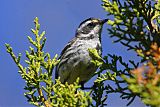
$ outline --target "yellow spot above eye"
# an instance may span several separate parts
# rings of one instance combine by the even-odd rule
[[[91,21],[94,23],[98,23],[100,21],[96,19],[95,19]]]

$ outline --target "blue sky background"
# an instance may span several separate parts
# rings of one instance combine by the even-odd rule
[[[23,56],[22,57],[24,60],[25,56],[25,50],[28,50],[29,43],[26,36],[33,34],[29,30],[34,27],[33,21],[35,17],[39,18],[41,26],[41,30],[45,30],[47,39],[45,51],[51,53],[52,57],[57,53],[59,54],[64,47],[64,46],[70,39],[74,37],[75,31],[78,26],[80,22],[87,18],[92,17],[96,17],[102,19],[107,17],[105,12],[101,6],[102,3],[101,0],[42,0],[0,0],[0,65],[1,69],[0,86],[0,107],[32,107],[26,100],[26,99],[23,95],[24,92],[23,87],[25,86],[25,82],[21,78],[19,74],[17,73],[18,69],[17,67],[7,52],[6,52],[4,44],[7,43],[11,44],[16,54],[20,52]],[[138,59],[135,53],[126,51],[126,48],[119,44],[112,44],[113,39],[109,38],[108,33],[106,29],[108,25],[105,25],[103,30],[102,37],[103,55],[106,55],[107,53],[121,55],[124,60],[128,61],[129,59],[134,60]],[[125,100],[121,100],[117,94],[109,95],[108,101],[108,107],[126,107],[127,101]],[[145,107],[138,98],[128,107]],[[94,79],[93,79],[86,84],[92,83]],[[21,64],[24,64],[23,60]]]

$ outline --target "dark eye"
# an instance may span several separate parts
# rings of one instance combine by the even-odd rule
[[[94,27],[95,25],[95,23],[90,23],[86,26],[90,27]]]

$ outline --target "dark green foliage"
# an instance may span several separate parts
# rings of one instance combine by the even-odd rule
[[[128,105],[133,101],[136,96],[139,96],[145,104],[153,106],[159,106],[159,94],[159,82],[153,85],[152,81],[159,81],[158,77],[159,77],[158,70],[159,72],[159,63],[156,62],[159,61],[159,56],[160,38],[160,31],[159,27],[160,21],[160,1],[150,0],[104,0],[102,5],[110,19],[109,19],[108,23],[110,26],[108,29],[110,36],[115,39],[114,43],[119,42],[129,50],[132,50],[138,53],[136,54],[141,58],[141,62],[135,63],[134,61],[130,61],[127,63],[123,61],[121,56],[109,55],[104,57],[105,62],[102,64],[100,72],[107,70],[105,74],[101,73],[97,81],[102,82],[106,82],[109,80],[116,84],[116,87],[112,86],[108,83],[105,87],[107,94],[112,93],[120,93],[122,99],[130,100]],[[146,64],[146,68],[140,70],[135,69],[139,66],[139,63],[145,62],[150,61],[151,63],[150,65]],[[150,75],[146,75],[146,73],[141,72],[154,72],[154,78],[150,78]],[[150,49],[154,47],[158,47],[153,51]],[[139,78],[142,78],[143,82],[141,83]],[[132,73],[135,71],[139,72],[141,73]],[[156,42],[156,46],[152,45]],[[125,68],[119,70],[121,67]],[[152,87],[156,87],[153,90]],[[152,90],[149,92],[148,90]],[[143,83],[145,81],[145,84]]]
[[[112,27],[108,29],[110,36],[118,39],[113,42],[119,42],[126,47],[128,47],[128,50],[135,50],[133,51],[141,50],[144,52],[148,51],[152,43],[154,42],[158,43],[158,46],[160,46],[159,42],[157,41],[160,41],[159,33],[160,35],[159,28],[159,18],[160,14],[159,7],[160,9],[159,1],[156,2],[155,0],[103,0],[104,4],[103,3],[103,8],[107,11],[107,15],[109,16],[113,16],[114,18],[109,21],[108,24]],[[145,59],[146,58],[141,59],[144,61]]]

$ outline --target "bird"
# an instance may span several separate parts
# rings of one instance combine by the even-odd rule
[[[98,67],[93,64],[93,62],[91,62],[92,58],[89,54],[88,48],[89,49],[96,49],[100,57],[101,56],[102,56],[101,34],[103,25],[109,20],[107,19],[102,20],[100,19],[91,17],[81,22],[77,30],[76,31],[75,36],[72,40],[68,42],[62,51],[59,58],[60,60],[60,61],[56,67],[55,76],[56,80],[59,76],[60,78],[61,83],[65,84],[65,82],[68,82],[68,84],[73,84],[79,76],[79,84],[83,87],[84,87],[84,83],[91,79],[91,78],[94,74],[98,68]]]

